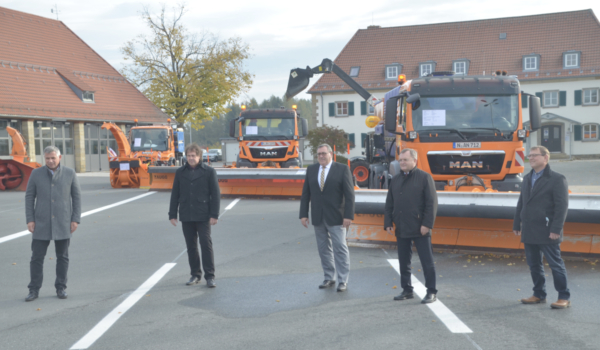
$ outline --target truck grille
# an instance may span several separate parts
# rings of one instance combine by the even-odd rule
[[[258,159],[268,159],[285,158],[288,147],[280,147],[278,148],[267,149],[263,148],[249,148],[252,157]]]
[[[470,173],[475,174],[497,174],[501,172],[505,156],[504,154],[486,154],[466,156],[456,155],[428,154],[427,157],[432,174],[457,174],[457,175]]]

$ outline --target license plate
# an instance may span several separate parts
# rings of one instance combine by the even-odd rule
[[[455,142],[453,148],[481,148],[481,142]]]

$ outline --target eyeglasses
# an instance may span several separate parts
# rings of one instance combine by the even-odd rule
[[[535,158],[533,157],[541,156],[541,154],[530,154],[529,153],[528,158]]]
[[[325,156],[330,153],[328,152],[320,152],[316,154],[319,156]]]

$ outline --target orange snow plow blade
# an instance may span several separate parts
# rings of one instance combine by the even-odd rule
[[[12,150],[10,156],[0,156],[0,191],[14,190],[15,191],[25,191],[32,171],[37,168],[41,167],[41,164],[34,162],[30,162],[26,150],[26,144],[21,134],[15,129],[11,127],[5,127],[12,140]]]
[[[438,248],[456,250],[501,251],[518,251],[524,249],[519,237],[513,234],[512,227],[514,214],[519,193],[498,193],[438,192],[438,214],[432,234],[432,244]],[[570,194],[569,199],[569,210],[564,229],[564,236],[560,251],[574,255],[600,255],[600,194]],[[388,234],[383,227],[386,190],[358,190],[356,194],[355,218],[348,232],[347,240],[356,242],[395,243],[396,237]]]

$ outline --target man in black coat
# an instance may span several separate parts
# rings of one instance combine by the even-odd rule
[[[392,178],[386,201],[384,221],[384,227],[390,235],[394,234],[393,229],[395,223],[395,234],[397,241],[398,256],[400,268],[402,293],[394,298],[394,300],[404,300],[414,298],[413,289],[411,282],[411,269],[412,245],[414,241],[425,277],[425,284],[427,288],[427,294],[421,303],[430,303],[435,302],[437,293],[435,271],[431,241],[431,233],[436,217],[438,200],[434,182],[431,175],[417,168],[417,152],[408,148],[402,150],[399,158],[401,173]]]
[[[332,149],[328,144],[318,146],[317,153],[319,164],[315,164],[308,167],[302,193],[300,208],[300,217],[302,225],[307,228],[310,222],[308,218],[309,204],[319,252],[324,273],[325,280],[318,288],[323,289],[335,286],[335,276],[337,271],[338,292],[346,292],[350,266],[349,253],[346,241],[346,233],[354,217],[354,190],[352,178],[348,166],[332,161]]]
[[[525,252],[534,285],[533,290],[533,296],[520,300],[525,304],[546,303],[545,278],[542,253],[553,273],[554,285],[558,293],[558,301],[551,304],[551,308],[562,309],[570,306],[570,292],[567,286],[567,275],[565,265],[561,257],[560,247],[563,237],[563,226],[566,219],[568,208],[568,185],[566,179],[563,175],[551,170],[549,164],[549,150],[541,145],[530,149],[529,160],[532,170],[524,177],[522,189],[518,202],[513,225],[514,234],[521,236],[521,241],[524,245]]]
[[[174,181],[170,200],[169,219],[173,225],[177,225],[178,210],[186,243],[189,263],[191,270],[191,278],[186,284],[191,286],[200,282],[202,275],[198,246],[199,239],[207,286],[211,288],[216,287],[215,280],[215,271],[211,235],[211,225],[217,225],[220,207],[220,191],[216,171],[211,167],[201,162],[201,148],[194,143],[186,147],[187,164],[177,170]]]

